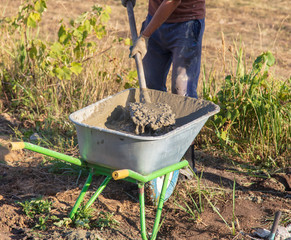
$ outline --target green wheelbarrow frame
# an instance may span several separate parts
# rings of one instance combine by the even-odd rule
[[[161,217],[169,177],[171,172],[187,167],[189,165],[187,160],[184,160],[161,169],[153,172],[150,174],[145,176],[128,169],[115,170],[94,164],[88,163],[78,158],[73,157],[33,144],[26,142],[10,142],[8,148],[11,150],[16,150],[25,149],[40,153],[84,168],[90,169],[88,177],[69,215],[70,218],[72,219],[78,210],[89,187],[92,181],[93,175],[102,175],[107,177],[105,179],[96,191],[86,204],[85,209],[89,208],[94,202],[105,188],[112,178],[115,180],[124,180],[138,185],[139,193],[140,215],[141,235],[143,240],[147,239],[145,208],[144,184],[158,177],[164,176],[163,184],[157,208],[155,220],[152,233],[149,239],[156,239],[159,229],[159,225]]]

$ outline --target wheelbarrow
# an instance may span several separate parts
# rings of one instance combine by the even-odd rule
[[[201,129],[209,117],[219,112],[219,107],[213,103],[208,101],[175,95],[170,93],[153,90],[147,91],[150,95],[152,102],[168,103],[176,115],[176,128],[168,133],[156,136],[142,136],[116,130],[106,128],[105,124],[106,120],[117,106],[128,106],[130,102],[136,102],[139,98],[139,89],[128,89],[97,102],[73,113],[69,117],[76,127],[80,154],[80,159],[70,156],[26,142],[13,142],[8,145],[11,150],[26,149],[59,159],[90,170],[89,175],[71,212],[68,217],[73,218],[79,208],[82,201],[91,183],[93,175],[102,175],[107,177],[85,205],[85,209],[91,206],[111,180],[123,180],[137,184],[139,191],[140,217],[141,233],[142,239],[148,239],[146,227],[145,208],[145,193],[144,188],[146,183],[153,182],[156,178],[161,180],[154,183],[161,182],[161,186],[155,188],[155,196],[158,202],[155,221],[150,239],[154,239],[157,237],[164,201],[168,198],[167,191],[171,192],[174,188],[177,180],[177,174],[180,169],[188,166],[188,161],[184,160],[180,161],[186,151]]]

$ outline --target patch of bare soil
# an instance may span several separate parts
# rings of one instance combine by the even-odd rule
[[[43,156],[26,150],[14,152],[10,152],[1,146],[0,151],[0,239],[140,239],[139,207],[137,185],[121,181],[112,180],[92,206],[96,210],[93,215],[92,222],[96,221],[100,211],[114,213],[114,219],[119,222],[118,226],[101,229],[95,226],[90,229],[58,227],[48,220],[46,225],[47,229],[42,231],[34,228],[37,222],[26,215],[18,202],[23,202],[40,196],[53,202],[51,213],[61,219],[67,217],[75,202],[87,177],[75,175],[60,174],[50,172],[50,168],[43,164]],[[288,184],[288,177],[290,173],[277,174],[268,178],[254,177],[249,174],[243,173],[243,169],[219,158],[210,153],[200,151],[196,151],[197,168],[202,175],[200,186],[223,217],[223,220],[203,198],[203,211],[198,219],[194,220],[190,214],[181,209],[178,205],[186,207],[185,202],[195,211],[194,203],[186,193],[198,189],[198,180],[179,180],[174,193],[165,204],[162,215],[163,223],[158,235],[158,239],[247,239],[238,232],[250,233],[255,226],[270,229],[276,211],[280,210],[285,218],[290,216],[291,190]],[[146,220],[148,231],[151,232],[155,217],[155,206],[146,206]],[[235,208],[236,236],[232,235],[224,220],[230,225],[233,218],[233,190],[234,178],[236,183],[235,192]],[[103,176],[95,176],[85,200],[88,200],[103,180]],[[8,120],[0,117],[0,128],[9,131]],[[1,136],[1,144],[4,145],[9,140],[7,136]],[[198,200],[194,193],[193,197],[198,205]]]

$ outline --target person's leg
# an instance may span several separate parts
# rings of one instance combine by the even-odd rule
[[[205,26],[204,19],[200,20],[194,20],[179,24],[176,23],[175,30],[177,37],[175,41],[172,45],[173,60],[172,81],[172,92],[179,95],[187,96],[197,98],[197,88],[200,71],[201,57],[202,43],[202,39],[204,31]],[[183,157],[188,161],[190,166],[196,174],[195,161],[194,146],[193,142]],[[191,179],[191,171],[185,170],[184,172],[180,171],[181,173]]]
[[[148,49],[146,54],[143,60],[143,65],[144,69],[147,88],[156,90],[167,91],[166,82],[168,73],[171,65],[172,59],[172,53],[164,47],[161,38],[163,35],[162,30],[163,32],[163,27],[161,27],[155,31],[150,38],[148,44]],[[141,31],[146,27],[152,17],[149,15],[143,24]]]
[[[161,49],[160,49],[158,44],[156,43],[154,39],[150,39],[149,42],[148,50],[143,60],[143,65],[144,69],[147,88],[152,89],[164,91],[167,91],[166,82],[171,63],[171,54],[170,52],[166,53],[162,53]]]
[[[179,42],[173,49],[173,61],[172,84],[172,92],[179,95],[187,96],[197,98],[197,88],[200,71],[201,57],[202,44],[202,40],[204,29],[204,19],[200,20],[194,20],[186,22],[180,25],[178,30],[179,32]]]

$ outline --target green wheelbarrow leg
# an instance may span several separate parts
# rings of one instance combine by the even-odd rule
[[[76,213],[86,193],[92,181],[93,171],[90,171],[90,172],[86,181],[78,198],[73,208],[70,213],[69,217],[72,219]]]
[[[144,191],[144,183],[140,183],[138,184],[139,192],[139,196],[140,212],[140,219],[141,231],[142,239],[145,240],[147,239],[146,229],[145,212],[145,208]]]
[[[72,219],[76,213],[87,191],[92,181],[92,176],[94,175],[93,171],[90,171],[89,175],[85,184],[73,208],[70,213],[69,217]],[[100,186],[94,194],[90,199],[85,206],[85,209],[89,208],[94,202],[98,197],[107,185],[112,178],[111,176],[107,176]]]
[[[165,194],[166,194],[167,184],[169,179],[170,173],[167,173],[165,176],[159,201],[154,224],[152,234],[150,239],[152,240],[156,239],[159,228],[159,226],[162,210],[164,202]],[[140,219],[141,231],[142,239],[145,240],[147,239],[146,229],[145,212],[144,190],[144,183],[139,183],[138,188],[139,186],[139,192],[140,212]]]
[[[153,229],[151,238],[149,239],[153,240],[156,239],[159,228],[159,226],[162,210],[164,202],[167,186],[170,174],[171,173],[167,173],[165,176],[164,180],[160,197],[156,214],[156,217]]]
[[[85,206],[85,209],[89,208],[94,202],[98,197],[107,185],[112,178],[111,176],[107,176],[105,179],[94,194],[90,199]]]

